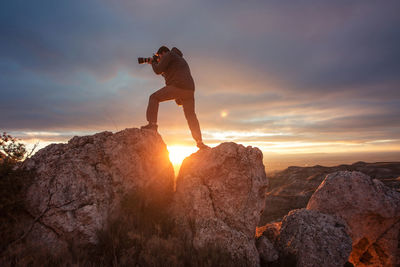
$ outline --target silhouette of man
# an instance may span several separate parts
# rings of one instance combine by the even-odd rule
[[[150,94],[146,115],[147,121],[149,122],[146,126],[142,126],[141,129],[148,129],[157,131],[157,120],[159,105],[160,102],[171,100],[175,100],[176,103],[183,106],[184,114],[187,121],[193,137],[196,142],[199,149],[210,148],[203,143],[199,123],[195,111],[195,106],[194,95],[195,87],[189,66],[183,56],[182,52],[175,47],[170,50],[167,46],[163,46],[158,49],[157,54],[159,58],[157,61],[151,59],[149,63],[152,65],[153,70],[157,75],[161,74],[165,79],[166,86],[160,89],[151,95]]]

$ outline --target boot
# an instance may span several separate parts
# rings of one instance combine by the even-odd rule
[[[150,130],[157,131],[158,127],[159,126],[155,123],[148,123],[147,125],[143,126],[141,126],[141,129],[145,129]]]

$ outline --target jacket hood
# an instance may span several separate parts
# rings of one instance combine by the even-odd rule
[[[170,50],[173,52],[177,54],[181,57],[183,57],[183,54],[178,48],[174,47]]]

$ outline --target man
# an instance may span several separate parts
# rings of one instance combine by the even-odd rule
[[[161,74],[165,79],[166,86],[157,91],[150,96],[146,114],[146,117],[149,123],[145,126],[142,126],[141,129],[148,129],[157,131],[157,119],[159,104],[161,102],[169,100],[175,100],[177,104],[183,106],[184,114],[187,121],[193,137],[196,142],[199,149],[205,149],[209,147],[203,143],[199,123],[195,111],[194,91],[195,87],[193,79],[191,75],[190,69],[180,50],[175,47],[170,50],[167,46],[162,46],[157,50],[158,60],[156,61],[152,59],[149,62],[157,75]]]

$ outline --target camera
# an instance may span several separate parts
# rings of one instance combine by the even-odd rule
[[[159,56],[155,54],[154,54],[152,58],[148,57],[149,58],[145,58],[139,57],[138,59],[138,63],[141,64],[150,63],[151,59],[153,59],[153,61],[157,62],[159,58]]]

